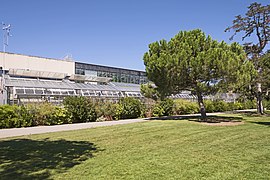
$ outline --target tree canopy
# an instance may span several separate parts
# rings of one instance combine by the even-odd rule
[[[243,32],[242,40],[246,40],[246,38],[251,37],[249,36],[255,35],[257,40],[257,42],[246,42],[244,45],[248,54],[258,54],[262,53],[264,49],[270,40],[270,5],[268,5],[264,6],[259,3],[256,2],[251,4],[248,8],[248,10],[244,16],[239,15],[235,17],[235,20],[233,20],[233,25],[227,28],[225,31],[228,31],[233,30],[234,32],[230,39],[232,40],[237,33]]]
[[[265,58],[260,58],[264,53],[266,47],[270,40],[270,5],[266,5],[264,6],[256,2],[251,4],[248,8],[248,10],[244,16],[238,15],[233,21],[233,25],[227,28],[224,32],[232,30],[235,32],[230,39],[232,39],[238,33],[243,33],[242,40],[246,40],[249,36],[255,36],[257,41],[249,42],[244,43],[245,51],[249,56],[251,61],[253,62],[254,66],[258,73],[257,76],[254,76],[250,85],[251,94],[255,95],[257,99],[257,105],[258,113],[263,114],[263,106],[262,101],[263,89],[268,88],[263,85],[267,84],[265,82],[264,75],[266,66],[261,61]],[[255,86],[256,90],[254,92]]]
[[[263,87],[262,91],[265,93],[269,93],[270,85],[270,51],[267,51],[261,58],[261,62],[260,60],[261,65],[259,66],[265,67],[262,70],[261,75],[262,73],[261,79],[262,77],[261,83],[262,81],[262,89]]]
[[[220,90],[225,91],[231,91],[235,89],[245,82],[250,79],[250,73],[253,67],[251,63],[246,60],[246,55],[242,47],[237,43],[233,43],[229,45],[224,42],[220,42],[213,40],[210,36],[206,36],[201,30],[194,30],[190,31],[181,31],[169,41],[163,40],[149,44],[149,51],[145,53],[143,58],[149,80],[155,83],[162,98],[171,94],[178,93],[182,90],[189,90],[198,97],[198,102],[201,108],[202,119],[206,118],[205,110],[203,102],[203,96],[215,93]]]

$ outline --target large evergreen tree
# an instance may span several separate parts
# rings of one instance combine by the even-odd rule
[[[270,82],[270,50],[268,51],[262,56],[260,61],[261,65],[261,67],[263,67],[261,74],[261,78],[263,79],[262,84],[262,92],[265,92],[265,94],[268,98],[269,101]]]
[[[149,47],[149,51],[145,53],[143,58],[149,80],[155,83],[160,94],[161,98],[174,93],[178,93],[182,90],[190,90],[193,94],[197,96],[202,119],[206,119],[206,114],[203,100],[203,96],[216,93],[218,90],[226,91],[235,89],[240,84],[250,78],[250,73],[245,73],[252,71],[252,65],[246,59],[246,55],[242,47],[236,43],[229,45],[224,42],[218,42],[207,36],[200,30],[195,30],[191,31],[182,31],[180,32],[168,42],[164,40],[150,44]]]
[[[253,63],[258,73],[253,79],[251,85],[257,87],[255,93],[257,100],[257,109],[258,113],[263,114],[263,108],[262,101],[263,89],[266,88],[261,86],[265,84],[263,79],[264,68],[263,63],[259,62],[262,60],[261,56],[262,56],[266,47],[270,40],[270,5],[263,6],[259,3],[254,2],[248,8],[248,10],[244,16],[238,15],[233,21],[233,25],[227,28],[225,31],[233,30],[235,32],[230,39],[232,40],[234,36],[238,33],[243,33],[242,39],[243,41],[250,37],[254,37],[258,41],[248,42],[244,43],[245,49],[250,59]],[[250,88],[251,90],[254,88]]]

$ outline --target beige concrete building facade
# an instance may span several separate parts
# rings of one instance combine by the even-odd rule
[[[46,58],[34,56],[23,55],[11,53],[6,53],[0,52],[0,67],[5,70],[15,69],[30,70],[41,71],[50,72],[63,73],[68,75],[69,76],[73,74],[75,74],[75,62],[73,61],[62,60],[56,59]]]

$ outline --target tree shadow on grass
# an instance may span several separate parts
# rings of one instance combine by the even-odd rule
[[[52,141],[48,139],[39,140],[23,139],[17,139],[13,140],[0,141],[0,180],[9,179],[50,179],[51,171],[55,171],[60,173],[76,165],[77,165],[90,158],[93,157],[93,153],[98,151],[94,144],[89,142],[83,141],[77,141],[55,140]]]
[[[246,111],[248,112],[236,112],[236,114],[240,114],[244,117],[258,117],[263,118],[262,120],[254,121],[248,121],[255,124],[257,124],[262,125],[270,127],[270,122],[268,121],[263,121],[264,118],[268,118],[270,117],[270,113],[269,111],[265,111],[263,115],[257,113],[256,111],[250,112]]]
[[[261,125],[264,125],[270,127],[270,122],[264,122],[260,121],[262,122],[258,121],[257,122],[255,121],[250,122],[253,123]]]
[[[239,122],[244,119],[241,117],[236,117],[224,116],[208,115],[206,120],[204,121],[203,122],[200,115],[189,116],[185,115],[179,115],[178,116],[174,116],[158,117],[148,119],[150,120],[186,120],[198,122],[218,123],[223,122]]]
[[[242,116],[251,117],[270,117],[270,113],[269,112],[265,112],[263,115],[259,114],[255,111],[254,112],[250,112],[246,111],[248,112],[237,112],[234,114],[241,114]]]

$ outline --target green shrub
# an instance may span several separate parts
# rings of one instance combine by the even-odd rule
[[[152,105],[147,105],[144,109],[143,111],[144,115],[142,116],[149,118],[147,117],[152,117],[153,115],[153,110],[155,106],[154,104],[150,104]]]
[[[117,118],[124,119],[136,118],[140,117],[143,113],[144,106],[141,102],[140,100],[130,97],[124,97],[126,98],[122,98],[119,102],[119,105],[117,107],[116,114]]]
[[[264,100],[263,103],[264,108],[267,108],[265,109],[270,110],[270,101]]]
[[[153,110],[156,104],[156,101],[152,99],[146,98],[144,100],[144,105],[145,105],[142,113],[144,114],[141,116],[146,117],[153,117]]]
[[[116,104],[116,110],[115,115],[115,119],[118,120],[122,118],[122,113],[124,108],[123,105],[119,104]]]
[[[168,116],[173,114],[174,101],[171,99],[168,98],[162,101],[160,101],[160,106],[163,108],[164,112],[164,116]]]
[[[23,127],[32,126],[32,116],[27,110],[24,106],[8,105],[2,105],[4,106],[0,106],[0,128],[14,128]]]
[[[210,113],[215,112],[215,109],[213,101],[209,100],[204,100],[205,109],[207,113]]]
[[[18,120],[19,121],[18,115],[19,116],[17,112],[18,112],[18,108],[17,106],[3,105],[4,106],[0,106],[0,127],[2,128],[19,127],[20,127]]]
[[[233,111],[234,109],[234,103],[233,102],[229,102],[228,101],[227,106],[228,111]]]
[[[174,101],[174,106],[173,110],[174,114],[178,115],[187,114],[191,114],[198,113],[199,111],[199,107],[197,103],[182,99],[177,99],[175,100]]]
[[[249,100],[243,103],[239,102],[230,102],[220,101],[222,100],[215,101],[205,100],[204,103],[205,101],[206,112],[210,113],[211,112],[218,112],[231,111],[236,110],[251,109],[256,108],[256,103],[255,101],[251,101]]]
[[[19,118],[21,119],[21,127],[28,127],[33,125],[33,119],[34,115],[30,112],[29,111],[26,106],[23,105],[18,107],[20,108],[19,111],[19,116],[20,114]]]
[[[97,115],[100,121],[106,120],[104,121],[110,121],[116,119],[116,113],[118,106],[117,104],[107,101],[103,102],[96,102],[95,104],[95,108]]]
[[[228,111],[239,110],[245,109],[244,104],[240,102],[229,102],[227,103],[228,105]]]
[[[222,100],[216,100],[212,102],[214,107],[214,112],[224,112],[229,110],[229,108],[228,103]]]
[[[54,108],[55,108],[52,104],[48,103],[42,103],[40,104],[31,104],[27,106],[28,109],[31,114],[33,114],[33,125],[37,126],[38,125],[50,125],[50,122],[52,118],[54,112]]]
[[[243,102],[240,101],[240,102],[242,105],[242,109],[256,109],[257,107],[256,108],[257,104],[256,106],[256,100],[247,100]]]
[[[158,115],[158,117],[163,116],[168,116],[173,114],[174,101],[171,99],[165,99],[165,100],[157,102],[154,106],[153,111],[153,116],[157,117]]]
[[[244,109],[244,107],[243,103],[237,101],[235,102],[230,102],[226,103],[228,104],[228,110],[231,111],[236,110],[240,110]]]
[[[37,126],[38,125],[57,125],[61,124],[70,123],[71,121],[69,114],[66,109],[65,109],[62,107],[56,106],[50,103],[42,103],[40,104],[31,104],[26,106],[26,111],[27,109],[28,113],[32,119],[33,123],[33,125]]]
[[[70,96],[65,98],[63,104],[70,116],[73,123],[87,122],[91,122],[96,121],[97,117],[97,116],[93,102],[89,99],[85,97],[81,96],[79,97],[73,96],[75,97]]]
[[[49,119],[46,120],[46,125],[56,125],[63,124],[72,123],[70,115],[67,110],[63,107],[55,106],[53,110],[52,114]]]
[[[243,102],[239,101],[238,101],[234,103],[233,102],[234,108],[233,110],[237,110],[250,109],[255,109],[257,108],[256,101],[257,100],[247,100]]]
[[[244,105],[242,104],[244,103],[236,102],[234,103],[233,104],[233,108],[234,106],[233,110],[241,110],[245,109]]]
[[[155,117],[159,117],[164,116],[165,112],[163,108],[158,104],[155,106],[154,105],[153,112],[153,116]]]
[[[230,104],[222,100],[215,100],[213,101],[209,100],[205,100],[204,102],[206,111],[207,113],[218,112],[223,112],[233,110],[235,108],[234,105],[235,104]]]

